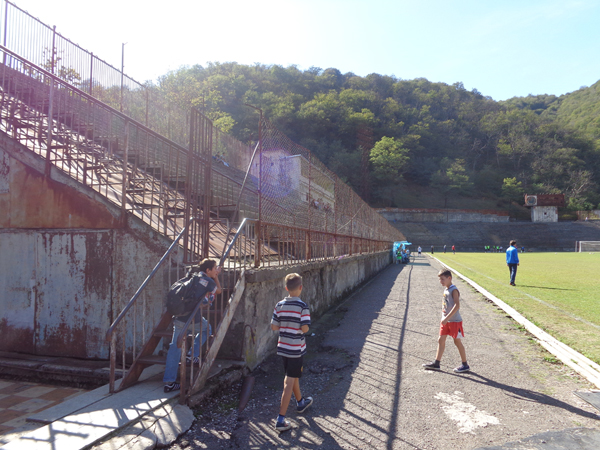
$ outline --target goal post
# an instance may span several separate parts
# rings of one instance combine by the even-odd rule
[[[579,252],[600,252],[600,241],[576,241],[576,251]]]

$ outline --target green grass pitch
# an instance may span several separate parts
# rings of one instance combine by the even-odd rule
[[[434,254],[441,261],[477,283],[508,304],[553,336],[596,362],[600,364],[600,253],[519,253],[520,264],[518,268],[515,287],[509,286],[509,271],[506,265],[505,252],[500,253],[480,253]]]

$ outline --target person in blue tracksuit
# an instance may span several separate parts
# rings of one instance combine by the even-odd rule
[[[519,263],[518,250],[516,246],[517,242],[511,239],[509,248],[506,251],[506,262],[510,272],[510,285],[515,287],[515,281],[517,270]]]

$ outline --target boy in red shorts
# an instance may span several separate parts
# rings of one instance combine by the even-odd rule
[[[446,337],[451,335],[459,352],[462,362],[461,366],[454,369],[454,372],[460,373],[469,372],[470,368],[467,363],[466,352],[461,340],[464,335],[462,320],[459,310],[460,306],[459,291],[452,283],[452,273],[447,269],[442,269],[438,274],[440,283],[445,287],[442,306],[442,316],[440,326],[440,333],[435,361],[429,364],[422,364],[426,370],[440,370],[440,362],[444,352],[446,343]]]

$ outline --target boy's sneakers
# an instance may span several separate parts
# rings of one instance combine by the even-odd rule
[[[461,366],[458,367],[454,369],[454,372],[459,373],[470,372],[470,367],[468,364],[462,363]]]
[[[286,420],[281,421],[283,422],[277,421],[275,425],[275,430],[279,432],[283,432],[288,430],[292,428],[292,426],[290,422]]]
[[[439,362],[435,361],[434,362],[427,364],[422,364],[422,367],[426,370],[437,370],[437,371],[441,370],[441,367]]]
[[[312,405],[313,401],[312,397],[305,397],[307,398],[303,398],[298,402],[297,403],[297,412],[299,413],[303,413],[308,407]]]
[[[171,383],[169,383],[164,385],[164,393],[172,392],[173,391],[180,390],[181,388],[180,384],[175,382]]]

